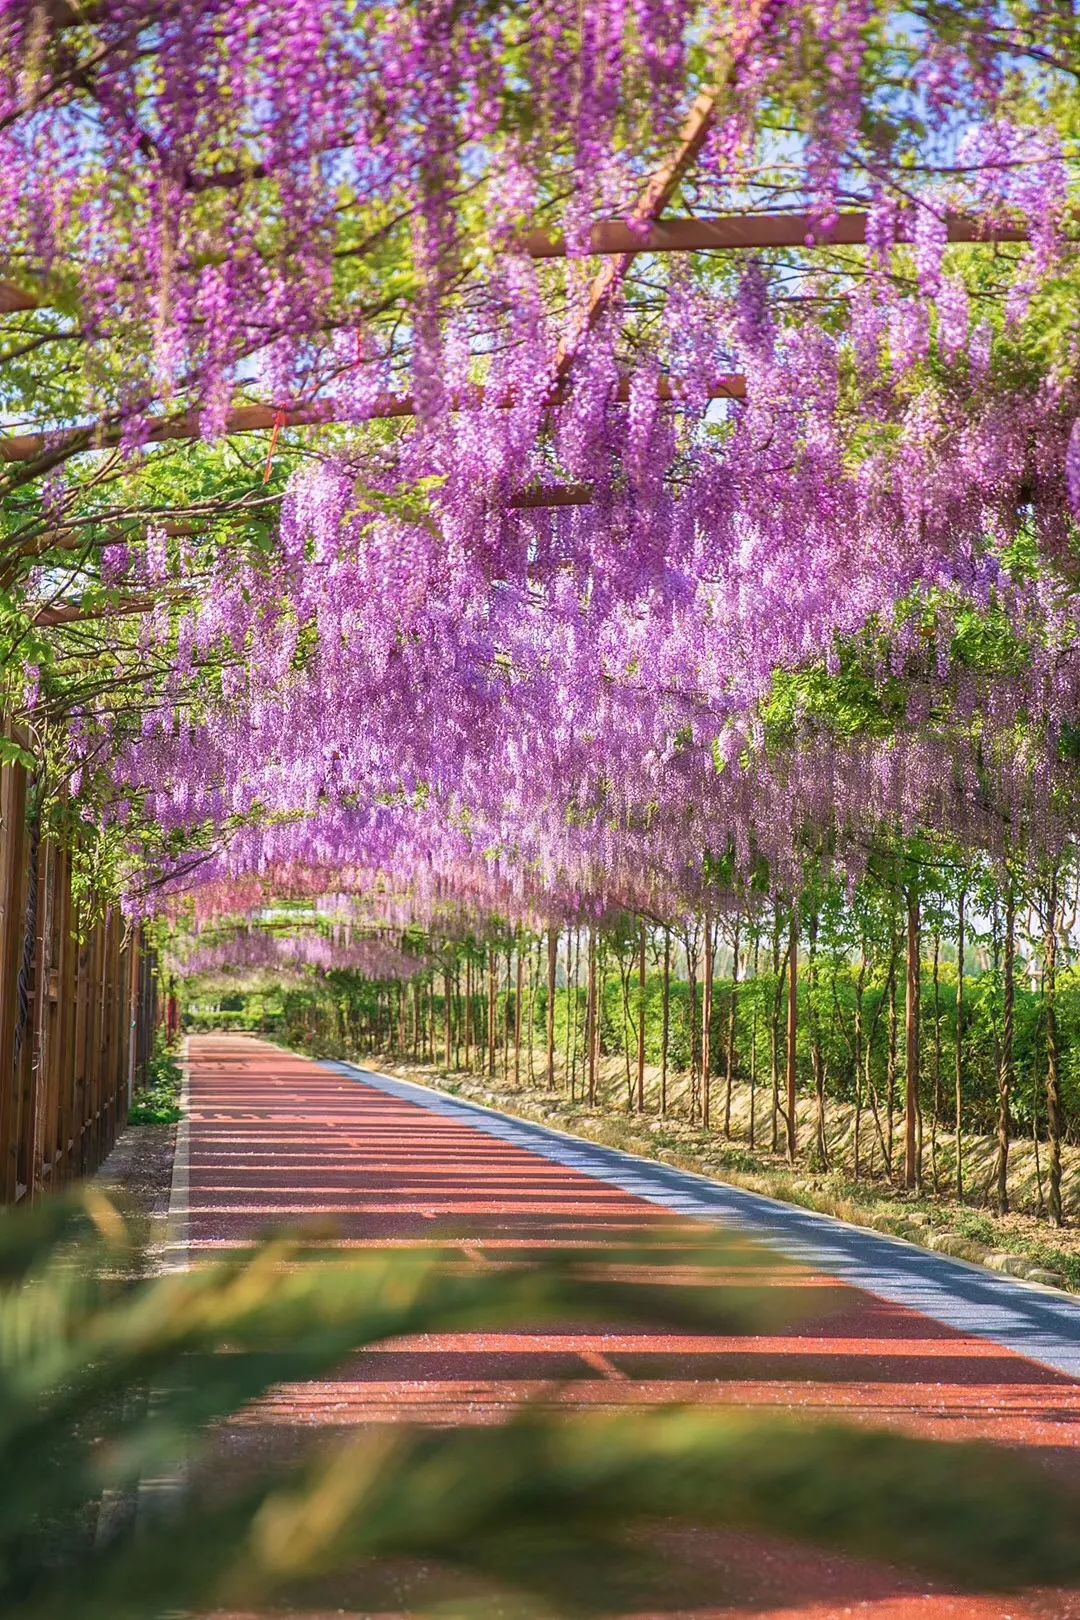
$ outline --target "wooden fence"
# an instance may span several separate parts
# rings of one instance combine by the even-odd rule
[[[48,838],[39,839],[28,815],[28,776],[21,764],[0,765],[0,1206],[31,1198],[93,1171],[104,1160],[126,1119],[132,1091],[143,1073],[151,1051],[156,1020],[156,978],[153,960],[140,930],[130,927],[115,906],[92,927],[81,927],[72,895],[70,853]]]

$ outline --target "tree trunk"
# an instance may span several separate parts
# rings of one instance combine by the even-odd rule
[[[808,919],[808,1011],[811,1040],[811,1055],[815,1097],[815,1152],[820,1168],[827,1169],[829,1160],[826,1125],[825,1073],[817,995],[818,985],[817,944],[819,925],[819,913],[814,909]]]
[[[558,934],[554,928],[548,930],[547,955],[547,996],[546,1019],[546,1084],[549,1089],[554,1089],[555,1081],[554,1059],[555,1035],[556,972],[557,966]]]
[[[955,1046],[955,1187],[957,1200],[962,1200],[964,1183],[963,1166],[962,1112],[963,1096],[963,1051],[965,920],[965,890],[960,891],[958,906],[958,957]]]
[[[491,944],[488,953],[487,1038],[487,1071],[490,1078],[494,1080],[496,1072],[497,1028],[496,1010],[497,1006],[497,948]]]
[[[798,1014],[798,914],[797,905],[792,906],[789,941],[786,1080],[787,1120],[787,1155],[790,1162],[795,1163],[797,1148],[796,1106],[796,1070]]]
[[[1010,1109],[1014,1060],[1015,999],[1015,897],[1011,877],[1006,884],[1005,905],[1005,928],[1003,970],[1003,1016],[1001,1052],[998,1075],[997,1149],[994,1174],[998,1215],[1008,1213],[1008,1162],[1011,1126]]]
[[[739,978],[739,955],[740,939],[739,916],[736,912],[733,931],[733,956],[732,979],[725,1060],[725,1087],[724,1136],[730,1139],[731,1133],[732,1100],[735,1064]]]
[[[669,927],[664,927],[664,948],[662,986],[661,1078],[660,1110],[662,1117],[667,1115],[667,1085],[670,1024],[670,964],[671,944]]]
[[[639,924],[638,957],[638,1016],[637,1039],[637,1107],[639,1114],[645,1111],[645,1028],[646,1006],[646,928],[643,919]]]
[[[516,984],[514,1014],[514,1089],[520,1089],[520,1069],[522,1022],[523,980],[523,965],[519,939],[516,957]]]
[[[1044,943],[1044,1006],[1046,1025],[1046,1085],[1047,1123],[1050,1151],[1048,1173],[1048,1214],[1051,1222],[1056,1228],[1062,1225],[1061,1177],[1062,1102],[1060,1076],[1060,1056],[1056,1015],[1056,968],[1057,946],[1057,867],[1052,870],[1047,896],[1046,929]]]
[[[942,1113],[942,1092],[941,1088],[942,1068],[941,1004],[940,987],[940,931],[935,927],[933,939],[932,976],[934,1020],[933,1067],[933,1097],[931,1131],[931,1176],[935,1194],[940,1193],[940,1183],[937,1144],[937,1132]]]
[[[528,1072],[530,1085],[535,1086],[536,1082],[535,1051],[536,1013],[536,1001],[544,947],[542,940],[538,937],[530,954],[529,986],[527,1029]]]
[[[919,1086],[920,1054],[919,1023],[921,988],[920,957],[920,903],[916,885],[913,880],[908,890],[907,943],[907,979],[905,1012],[906,1032],[905,1133],[905,1187],[915,1190],[921,1187],[922,1174],[920,1132],[920,1095]]]
[[[443,979],[444,1001],[444,1037],[445,1067],[447,1071],[451,1071],[453,1058],[452,1045],[451,988],[451,974],[449,966],[444,968]]]
[[[754,965],[753,969],[754,985],[752,1004],[751,1052],[749,1085],[750,1089],[749,1120],[749,1140],[751,1148],[756,1148],[757,1043],[759,1003],[760,990],[759,981],[760,936],[755,921],[754,956]]]
[[[569,1087],[571,1100],[576,1100],[579,994],[581,940],[580,927],[568,932],[567,1040],[566,1051],[566,1065],[569,1076]]]
[[[689,1112],[691,1123],[696,1123],[700,1104],[700,1083],[699,1052],[700,1044],[697,968],[697,948],[691,949],[689,928],[686,937],[686,950],[688,981],[690,1060],[691,1067],[690,1080],[690,1105]]]
[[[898,947],[894,936],[892,947],[894,967],[888,987],[888,1041],[886,1087],[887,1143],[885,1150],[890,1180],[892,1180],[895,1162],[895,1142],[894,1129],[896,1098],[898,1017],[895,963]]]
[[[714,962],[714,926],[711,916],[706,912],[704,923],[705,928],[702,1001],[702,1121],[706,1130],[710,1125],[711,1091],[711,1051]]]
[[[864,936],[860,946],[860,964],[856,982],[856,1000],[853,1044],[854,1082],[854,1110],[852,1140],[854,1180],[858,1181],[861,1171],[861,1130],[863,1103],[863,1074],[862,1067],[866,957]]]
[[[511,1031],[510,1006],[512,970],[512,951],[508,945],[505,962],[505,979],[503,1021],[503,1078],[505,1083],[509,1083]]]
[[[597,959],[595,928],[590,925],[588,933],[586,1036],[587,1048],[588,1103],[590,1107],[595,1107],[597,1083],[597,1058],[599,1046],[598,1034]]]
[[[779,1074],[780,1023],[782,1008],[781,952],[781,929],[780,912],[778,904],[774,909],[772,945],[773,992],[770,1025],[771,1097],[771,1152],[778,1152],[779,1088],[780,1083]]]

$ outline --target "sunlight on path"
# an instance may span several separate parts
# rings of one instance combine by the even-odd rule
[[[185,1194],[186,1242],[191,1260],[242,1245],[270,1225],[315,1221],[343,1246],[391,1245],[436,1238],[449,1243],[472,1265],[565,1245],[601,1246],[646,1232],[663,1239],[670,1276],[687,1216],[719,1212],[699,1207],[712,1184],[604,1150],[392,1080],[311,1062],[247,1037],[193,1037],[186,1158],[177,1171]],[[1022,1358],[1011,1347],[840,1281],[835,1254],[825,1264],[787,1274],[777,1286],[797,1288],[808,1312],[798,1329],[744,1338],[647,1330],[456,1333],[416,1338],[355,1356],[330,1380],[280,1388],[233,1424],[231,1445],[253,1461],[294,1434],[408,1420],[453,1424],[499,1422],[523,1400],[540,1397],[595,1408],[678,1401],[843,1415],[940,1439],[981,1438],[1023,1447],[1062,1475],[1080,1473],[1080,1383],[1057,1368]],[[1022,1601],[944,1596],[920,1579],[761,1537],[695,1536],[678,1555],[736,1574],[743,1606],[650,1609],[639,1614],[717,1616],[735,1612],[810,1620],[857,1613],[875,1620],[1080,1616],[1080,1599],[1060,1594]],[[809,1258],[818,1229],[800,1226],[795,1234]],[[865,1268],[884,1264],[881,1251],[857,1256]]]

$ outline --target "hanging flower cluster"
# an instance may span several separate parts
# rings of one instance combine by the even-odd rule
[[[125,364],[86,372],[84,404],[134,451],[164,412],[187,408],[211,440],[244,390],[344,426],[303,441],[270,548],[220,547],[153,528],[143,549],[109,548],[107,582],[159,596],[144,645],[169,645],[173,670],[135,735],[89,705],[74,734],[77,754],[115,748],[118,822],[137,808],[161,836],[220,847],[196,869],[207,916],[249,909],[269,894],[375,893],[388,914],[567,918],[621,906],[671,916],[711,888],[795,887],[808,863],[829,862],[855,878],[881,834],[957,829],[986,849],[1053,846],[1074,824],[1072,728],[1080,719],[1075,561],[1077,378],[1071,152],[1052,20],[982,0],[940,30],[899,5],[808,0],[358,8],[328,0],[281,7],[219,0],[160,8],[129,0],[80,23],[14,3],[0,17],[0,211],[12,280],[64,289]],[[601,286],[587,256],[598,219],[648,226],[655,179],[686,159],[680,183],[698,212],[781,205],[800,210],[808,240],[781,253],[618,261]],[[174,881],[132,891],[131,906],[172,905],[191,877],[177,857]],[[563,233],[569,257],[534,261],[526,226]],[[865,246],[826,248],[847,209],[859,209]],[[136,177],[122,197],[101,179],[109,171]]]
[[[194,939],[186,951],[174,946],[168,954],[167,965],[180,978],[218,978],[232,973],[273,972],[276,977],[293,969],[301,978],[305,969],[324,974],[335,971],[349,971],[374,980],[407,979],[423,971],[427,964],[421,956],[409,956],[389,940],[377,938],[334,939],[315,931],[279,932],[252,925],[229,930],[207,940]]]

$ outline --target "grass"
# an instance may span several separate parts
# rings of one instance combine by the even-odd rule
[[[627,1113],[624,1096],[611,1086],[595,1108],[527,1081],[518,1089],[505,1080],[462,1071],[445,1076],[438,1065],[405,1063],[379,1056],[378,1063],[387,1070],[540,1123],[552,1125],[588,1139],[726,1181],[758,1193],[927,1246],[945,1246],[955,1257],[986,1263],[991,1255],[1007,1254],[1048,1275],[1032,1279],[1047,1282],[1051,1273],[1061,1286],[1080,1292],[1080,1234],[1074,1226],[1048,1237],[1046,1225],[1031,1214],[1020,1212],[1003,1217],[961,1203],[947,1192],[911,1194],[881,1178],[857,1180],[843,1168],[817,1169],[806,1163],[791,1167],[781,1155],[741,1142],[726,1141],[718,1132],[691,1125],[685,1117]]]
[[[135,1091],[128,1117],[128,1125],[158,1125],[175,1123],[183,1117],[181,1102],[182,1074],[174,1054],[160,1037],[148,1065],[146,1084]]]

